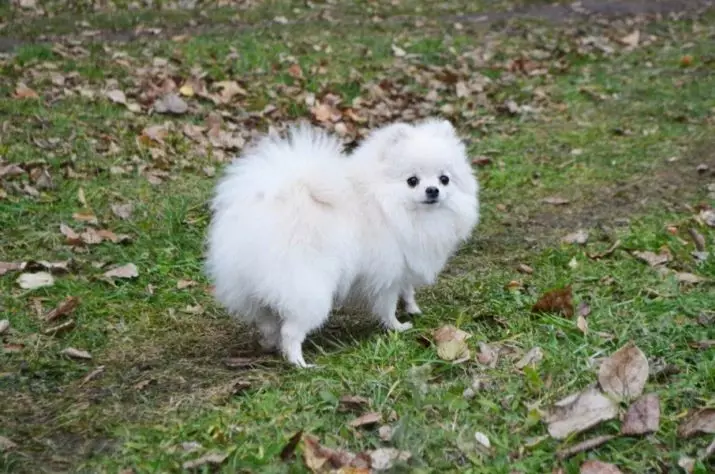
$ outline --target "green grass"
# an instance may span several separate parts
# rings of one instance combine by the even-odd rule
[[[659,39],[630,51],[617,46],[611,55],[583,45],[571,28],[513,21],[509,30],[460,31],[436,21],[421,30],[396,24],[370,25],[348,33],[338,25],[290,25],[237,33],[193,36],[180,42],[159,38],[140,43],[86,46],[89,55],[64,58],[47,46],[23,46],[1,66],[0,114],[13,118],[3,129],[0,158],[8,163],[46,166],[56,186],[33,198],[21,192],[29,177],[2,178],[0,261],[75,260],[72,273],[57,276],[54,286],[30,291],[18,289],[16,271],[0,276],[0,307],[13,326],[1,343],[26,345],[22,351],[2,354],[0,369],[0,434],[19,445],[0,455],[0,472],[37,472],[38,468],[77,472],[176,472],[184,462],[214,450],[228,454],[221,472],[308,472],[301,459],[285,465],[277,457],[291,435],[300,430],[316,435],[324,445],[358,451],[389,445],[412,452],[410,464],[397,472],[535,473],[557,469],[574,474],[586,458],[616,463],[624,472],[677,472],[680,456],[694,456],[712,441],[706,436],[680,440],[675,430],[686,411],[715,404],[714,349],[695,350],[690,343],[715,338],[715,328],[697,322],[700,314],[712,310],[715,259],[697,263],[687,229],[698,229],[712,252],[715,231],[693,220],[698,205],[715,205],[707,190],[713,175],[695,171],[698,164],[711,162],[715,77],[711,60],[712,14],[695,23],[683,19],[637,25]],[[202,270],[203,241],[208,220],[206,203],[215,182],[203,169],[223,166],[181,134],[183,123],[201,124],[209,111],[220,110],[242,130],[261,130],[311,115],[300,93],[338,94],[348,106],[355,97],[368,98],[371,84],[389,79],[396,90],[389,117],[371,119],[370,127],[395,119],[424,102],[435,81],[449,73],[466,83],[481,74],[492,78],[483,96],[456,97],[454,85],[439,85],[439,102],[424,113],[437,114],[444,103],[453,105],[452,120],[468,141],[471,154],[491,157],[492,164],[479,168],[483,221],[435,285],[417,295],[425,315],[415,319],[415,330],[402,334],[385,333],[362,315],[339,315],[305,344],[306,358],[321,369],[301,372],[270,356],[245,369],[225,367],[226,357],[257,357],[251,330],[236,325],[212,299]],[[597,380],[592,358],[606,356],[633,339],[654,365],[673,364],[680,372],[666,377],[652,375],[645,390],[661,396],[660,431],[647,437],[620,438],[566,460],[555,460],[556,450],[596,434],[616,434],[620,423],[612,421],[564,443],[547,438],[531,447],[528,441],[548,433],[536,412]],[[190,113],[177,117],[132,113],[104,98],[103,92],[112,80],[135,102],[149,89],[142,80],[172,78],[178,85],[198,70],[207,82],[237,80],[249,93],[230,108],[190,97]],[[569,318],[533,314],[529,309],[544,290],[572,284],[576,304],[587,301],[592,310],[586,335]],[[100,219],[98,227],[133,237],[128,244],[101,243],[81,251],[67,246],[58,226],[64,222],[79,232],[85,227],[72,214],[91,211]],[[458,366],[441,360],[424,339],[443,324],[454,324],[471,334],[472,359]],[[348,422],[359,414],[337,410],[341,395],[362,395],[396,429],[393,441],[383,442],[374,429],[349,428]],[[687,287],[634,259],[632,250],[658,250],[665,245],[674,256],[668,267],[711,280]],[[54,337],[41,334],[48,326],[39,316],[69,295],[80,298],[73,330]],[[538,48],[550,54],[540,62],[549,74],[532,76],[508,72],[508,62]],[[136,141],[144,127],[174,122],[160,157]],[[136,263],[140,277],[111,285],[99,278],[110,265]],[[505,348],[495,369],[486,368],[473,359],[480,341]],[[513,362],[538,345],[545,359],[533,369],[517,370]],[[560,237],[579,228],[591,230],[586,248],[559,244]],[[500,108],[507,99],[539,109],[537,114],[510,115]],[[291,77],[280,55],[292,55],[306,74],[303,83]],[[630,30],[616,23],[609,27],[585,26],[592,33],[619,38]],[[92,361],[71,361],[59,353],[69,346],[92,353]],[[40,100],[12,98],[18,81],[38,91]],[[115,203],[134,203],[132,218],[123,221],[110,210]],[[490,455],[477,451],[474,432],[484,432],[493,444]],[[586,255],[606,248],[617,238],[622,246],[610,256],[596,261]],[[169,174],[162,184],[151,184],[142,171],[158,169]],[[470,399],[462,395],[477,377],[487,386]],[[477,66],[467,55],[488,48],[491,59]],[[171,59],[170,65],[139,77],[158,57]],[[541,200],[557,194],[571,200],[566,206],[550,206]],[[392,43],[419,57],[403,60],[394,58]],[[66,86],[52,85],[51,71],[69,73]],[[413,1],[392,9],[367,2],[386,14],[402,13]],[[251,117],[269,104],[277,106],[276,115]],[[180,445],[186,442],[200,442],[199,451],[188,453]],[[83,379],[101,365],[104,372],[84,384]],[[533,267],[531,276],[517,272],[519,263]],[[691,67],[680,66],[684,53],[695,58]],[[179,280],[194,280],[196,285],[177,290]],[[80,97],[76,89],[92,90],[96,98]],[[699,473],[713,468],[712,460],[701,463]],[[236,380],[249,387],[233,394]],[[442,12],[424,7],[426,17]],[[447,1],[446,13],[460,9]]]

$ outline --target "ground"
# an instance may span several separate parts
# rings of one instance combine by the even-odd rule
[[[172,472],[184,469],[229,472],[319,472],[328,448],[385,454],[390,446],[409,453],[409,460],[394,462],[393,472],[470,472],[474,473],[599,472],[596,459],[632,473],[712,471],[715,391],[714,240],[715,14],[704,1],[555,3],[532,1],[426,2],[422,1],[208,2],[72,2],[23,1],[0,6],[0,292],[2,355],[0,369],[0,472]],[[306,358],[320,368],[303,372],[259,351],[251,330],[235,324],[213,300],[201,268],[210,192],[224,164],[257,134],[304,118],[332,130],[353,146],[368,130],[397,119],[411,120],[428,114],[450,118],[467,142],[481,186],[482,222],[434,285],[417,295],[424,314],[406,334],[385,333],[361,314],[340,314],[306,343]],[[615,352],[631,342],[646,359],[644,386],[618,400],[618,414],[590,429],[558,440],[547,422],[555,402],[595,384],[610,395],[602,372],[619,360]],[[640,392],[657,396],[661,416],[647,433],[623,435],[623,415]],[[453,324],[470,337],[449,347],[469,356],[455,362],[434,330]],[[573,298],[541,312],[531,311],[542,293],[569,287]],[[572,454],[563,450],[599,435],[618,435]],[[700,417],[702,432],[689,436],[682,424]],[[371,423],[350,423],[367,412]]]

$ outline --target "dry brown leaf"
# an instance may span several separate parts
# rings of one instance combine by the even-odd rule
[[[359,411],[363,409],[369,405],[369,400],[365,397],[350,395],[345,395],[340,397],[339,402],[338,409],[341,411]]]
[[[584,334],[588,334],[588,323],[585,317],[579,314],[577,317],[576,325],[579,330]]]
[[[564,316],[569,318],[574,315],[574,308],[572,300],[572,289],[570,285],[563,288],[550,291],[543,294],[533,306],[531,311],[536,313],[540,312],[555,313],[560,313]]]
[[[369,455],[362,453],[356,455],[348,451],[329,448],[320,444],[316,437],[309,435],[303,435],[303,451],[305,466],[313,473],[325,473],[327,468],[335,471],[327,471],[330,472],[361,473],[368,474],[371,461]]]
[[[559,459],[566,459],[576,454],[596,448],[617,437],[613,435],[602,435],[585,440],[567,448],[558,450],[556,454]]]
[[[0,436],[0,453],[9,451],[16,448],[17,444],[12,441],[4,436]]]
[[[582,245],[587,243],[589,236],[588,231],[580,229],[572,233],[568,234],[561,239],[561,242],[568,244],[573,244]]]
[[[536,366],[543,358],[543,352],[540,347],[536,346],[528,351],[520,360],[515,363],[515,367],[520,370],[529,365]]]
[[[124,92],[120,90],[115,89],[106,92],[105,94],[108,99],[113,102],[118,104],[125,105],[127,104],[126,96]]]
[[[86,351],[70,347],[65,349],[61,353],[69,357],[74,359],[87,360],[91,360],[92,356]]]
[[[6,353],[15,353],[20,352],[24,349],[25,345],[21,343],[8,343],[3,345],[3,352]]]
[[[71,319],[63,323],[43,330],[42,333],[49,336],[55,336],[65,332],[75,327],[75,321]]]
[[[715,227],[715,210],[711,209],[705,209],[701,210],[697,217],[702,223],[710,227]]]
[[[604,421],[615,418],[618,414],[618,404],[594,387],[590,387],[581,393],[573,394],[558,402],[554,406],[543,419],[548,425],[549,434],[556,439],[563,439],[573,434],[584,431]]]
[[[114,214],[121,219],[125,220],[130,219],[134,208],[133,204],[129,203],[124,204],[115,204],[111,205],[111,209]]]
[[[689,343],[689,347],[690,346],[696,349],[702,350],[706,350],[715,347],[715,340],[702,340],[698,341]]]
[[[13,177],[21,175],[25,173],[24,169],[18,165],[14,164],[9,164],[4,166],[0,166],[0,178],[6,177]]]
[[[533,268],[527,265],[522,263],[517,267],[517,271],[521,272],[519,273],[529,274],[533,274],[534,272]]]
[[[180,115],[186,113],[188,110],[188,104],[177,94],[172,92],[162,97],[154,103],[153,107],[156,112],[162,114],[171,114]]]
[[[543,199],[542,198],[542,202],[553,205],[564,205],[570,203],[570,200],[564,198],[559,196],[551,196]]]
[[[44,287],[52,286],[54,283],[54,277],[50,273],[46,272],[38,272],[36,273],[24,273],[19,276],[17,280],[18,285],[23,289],[34,289]]]
[[[177,289],[182,290],[191,287],[195,286],[197,284],[195,281],[191,280],[179,280],[177,283]]]
[[[629,435],[637,435],[657,432],[659,428],[660,414],[660,406],[658,394],[646,394],[641,397],[630,406],[625,416],[621,430],[622,434]]]
[[[0,335],[1,335],[7,331],[10,327],[10,321],[6,319],[2,319],[4,320],[0,320]]]
[[[184,462],[182,465],[183,469],[190,470],[198,468],[207,465],[219,466],[228,458],[228,454],[218,453],[210,453],[193,460]]]
[[[25,83],[20,82],[16,86],[13,97],[19,99],[35,99],[39,98],[38,93],[24,84]]]
[[[584,318],[590,315],[591,311],[591,309],[589,305],[585,301],[581,301],[578,306],[577,313],[580,316],[584,317]]]
[[[99,366],[85,377],[80,384],[80,386],[84,385],[95,378],[103,373],[105,369],[105,366]]]
[[[465,341],[472,335],[451,325],[446,325],[432,332],[437,348],[437,354],[441,359],[449,361],[461,361],[470,358],[469,349]]]
[[[377,424],[382,422],[382,415],[377,412],[369,412],[349,422],[348,425],[354,428],[371,425]]]
[[[169,131],[167,127],[163,125],[152,125],[154,126],[149,126],[143,129],[141,134],[139,138],[148,144],[155,142],[160,144],[164,144],[164,139],[168,137]]]
[[[654,267],[665,264],[670,261],[672,257],[669,251],[663,250],[659,254],[649,251],[634,251],[633,255],[650,266]]]
[[[702,252],[706,250],[706,243],[705,239],[702,234],[701,234],[694,228],[689,228],[688,231],[692,239],[697,251]]]
[[[104,273],[103,276],[106,278],[125,278],[125,279],[138,277],[139,273],[136,265],[132,263],[129,263],[124,265],[114,268]]]
[[[488,366],[491,368],[495,368],[498,361],[499,351],[488,344],[480,341],[479,346],[480,351],[477,355],[477,361],[481,364]]]
[[[59,303],[55,308],[51,310],[45,315],[43,319],[47,322],[51,322],[64,316],[68,315],[74,311],[80,302],[79,298],[73,296],[69,296]]]
[[[697,284],[706,281],[705,278],[699,276],[691,273],[685,272],[676,272],[674,275],[677,281],[684,284]]]
[[[696,412],[687,418],[678,428],[678,435],[685,438],[700,434],[707,433],[711,434],[715,433],[715,408],[706,408]]]
[[[22,268],[22,264],[21,263],[11,262],[0,262],[0,276],[1,276],[8,272],[18,270]]]
[[[219,103],[227,104],[232,100],[234,96],[238,95],[247,96],[248,92],[240,86],[234,81],[220,81],[215,83],[214,82],[214,87],[220,89],[220,96],[217,98]]]
[[[95,229],[91,228],[87,228],[85,231],[80,234],[80,238],[82,242],[88,245],[96,245],[101,243],[103,239],[102,238]]]
[[[82,240],[79,234],[78,234],[70,227],[63,223],[60,226],[60,231],[66,238],[66,242],[71,245],[78,245],[82,243]]]
[[[388,425],[382,425],[378,430],[378,434],[381,440],[387,442],[391,441],[394,434],[394,430],[392,426]]]
[[[631,33],[617,40],[622,44],[630,48],[634,48],[638,46],[640,38],[640,34],[639,30],[636,30]]]
[[[580,474],[622,474],[622,471],[616,466],[612,464],[596,460],[587,460],[581,465],[580,470]]]
[[[373,471],[383,471],[392,469],[396,461],[406,462],[410,459],[411,453],[407,451],[403,451],[393,448],[380,448],[369,452],[370,462],[370,466]]]
[[[72,218],[73,216],[73,219],[79,222],[85,222],[93,224],[98,224],[98,220],[96,216],[92,213],[73,213]]]
[[[616,249],[620,247],[621,243],[621,240],[616,240],[609,248],[602,252],[594,253],[587,253],[587,256],[592,259],[597,260],[611,255]]]
[[[634,343],[630,342],[603,361],[599,369],[598,380],[601,387],[604,391],[614,397],[621,399],[630,399],[639,397],[642,393],[648,378],[649,370],[648,360],[644,354]]]

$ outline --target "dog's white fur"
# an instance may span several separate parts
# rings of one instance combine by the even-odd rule
[[[300,367],[308,367],[302,355],[302,344],[307,334],[324,324],[333,308],[355,302],[363,303],[389,329],[403,331],[413,327],[396,319],[397,302],[401,295],[408,313],[420,313],[414,297],[414,288],[433,283],[446,262],[479,221],[478,186],[461,141],[448,121],[431,119],[415,125],[398,123],[375,130],[351,156],[343,156],[340,141],[323,132],[305,125],[291,129],[288,139],[265,137],[226,168],[226,174],[218,184],[212,206],[213,214],[208,236],[207,271],[215,285],[215,296],[234,317],[256,324],[262,335],[261,344],[266,348],[280,348],[287,360]],[[437,202],[427,203],[426,190],[430,186],[440,190]],[[415,175],[420,182],[411,188],[406,181]],[[440,182],[441,175],[450,178],[447,186]]]

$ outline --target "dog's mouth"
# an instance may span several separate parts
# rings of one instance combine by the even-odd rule
[[[439,199],[437,198],[429,198],[421,202],[425,203],[423,204],[427,204],[430,205],[435,204],[439,202]]]

